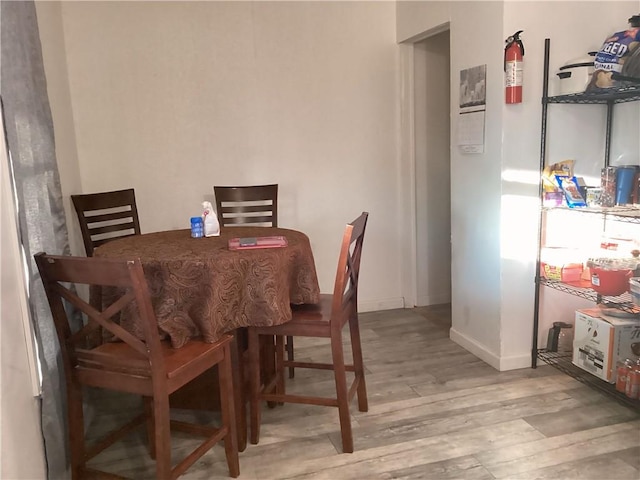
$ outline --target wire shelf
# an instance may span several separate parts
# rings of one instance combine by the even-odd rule
[[[640,223],[640,205],[629,205],[627,206],[605,207],[576,207],[572,208],[565,206],[543,207],[543,211],[549,212],[554,211],[567,211],[585,214],[599,215],[601,217],[616,221],[631,223]]]
[[[599,294],[590,287],[590,282],[586,281],[567,283],[555,280],[550,280],[544,277],[539,277],[540,284],[578,297],[586,299],[604,306],[614,308],[632,314],[640,314],[640,307],[634,304],[633,299],[630,293],[626,292],[618,296],[604,296]]]
[[[616,390],[615,385],[607,382],[574,365],[572,362],[571,354],[554,352],[549,352],[544,349],[537,350],[537,358],[579,381],[611,397],[621,403],[636,410],[640,413],[640,400],[628,398],[625,394]]]
[[[626,85],[628,86],[615,87],[603,89],[598,89],[594,91],[546,97],[542,99],[543,103],[568,104],[595,104],[622,103],[640,100],[640,85]]]

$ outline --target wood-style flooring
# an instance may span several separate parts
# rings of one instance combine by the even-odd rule
[[[240,454],[241,479],[444,479],[484,480],[495,479],[549,479],[640,480],[640,415],[549,366],[505,372],[499,372],[449,340],[450,305],[359,314],[360,319],[370,411],[358,412],[355,398],[352,405],[355,453],[342,455],[337,408],[290,404],[263,411],[260,442]],[[136,479],[153,478],[153,461],[148,457],[143,430],[95,458],[91,465]],[[89,435],[98,436],[106,423],[110,427],[138,411],[138,399],[115,397],[99,404],[89,427]],[[193,480],[228,478],[223,446],[215,446],[181,478]],[[297,369],[295,379],[287,381],[287,391],[334,394],[332,372]],[[296,359],[329,359],[328,342],[296,337]],[[175,455],[180,456],[195,443],[177,432],[172,438]],[[195,415],[191,412],[178,411],[176,417]],[[206,413],[194,414],[208,421]]]

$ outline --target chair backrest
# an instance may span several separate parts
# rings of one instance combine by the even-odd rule
[[[74,370],[80,368],[84,373],[92,371],[100,374],[110,371],[137,374],[152,377],[164,370],[164,363],[157,323],[140,259],[131,260],[111,259],[92,257],[52,256],[41,252],[34,256],[48,300],[61,350],[67,381],[71,381]],[[109,331],[115,338],[124,342],[140,355],[124,359],[115,354],[111,355],[104,350],[98,353],[91,351],[95,345],[96,333],[100,334],[100,327]],[[94,306],[80,298],[76,292],[78,285],[98,286],[102,288],[113,288],[116,295],[109,297],[115,300],[107,306]],[[121,313],[139,315],[144,340],[140,340],[119,325],[116,321]],[[77,311],[83,314],[83,327],[73,327],[77,323]]]
[[[347,225],[344,232],[334,287],[331,321],[331,329],[341,330],[344,325],[353,315],[357,315],[357,296],[361,256],[363,243],[369,212],[364,212],[356,219]]]
[[[87,256],[93,256],[93,250],[100,245],[116,238],[141,234],[134,189],[126,189],[124,190],[87,194],[70,195],[78,217]]]
[[[277,227],[278,219],[278,183],[268,185],[246,186],[214,186],[214,192],[216,200],[216,209],[220,226],[256,225]]]

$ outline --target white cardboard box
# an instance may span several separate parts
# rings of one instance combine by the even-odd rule
[[[640,350],[640,321],[613,317],[602,314],[601,310],[597,308],[576,310],[573,350],[573,364],[610,383],[616,383],[616,362],[627,358],[638,359]]]

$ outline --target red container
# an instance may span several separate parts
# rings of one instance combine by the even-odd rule
[[[618,296],[628,291],[629,287],[629,280],[633,274],[632,270],[608,270],[597,267],[591,267],[591,283],[593,290],[602,295],[611,296]]]
[[[616,390],[626,394],[627,383],[629,378],[629,374],[633,371],[634,366],[632,361],[629,359],[627,359],[623,362],[619,362],[617,366],[616,385]]]
[[[625,395],[633,399],[638,399],[640,394],[640,367],[636,366],[635,369],[629,371],[627,379],[626,386]]]

